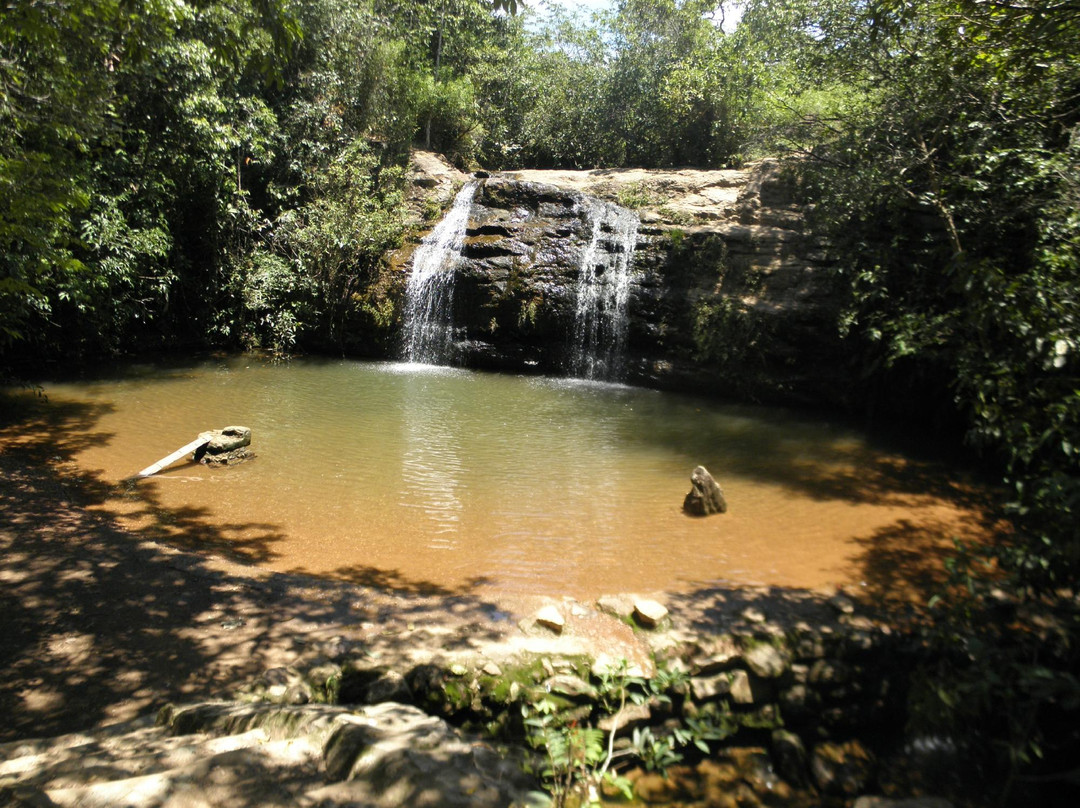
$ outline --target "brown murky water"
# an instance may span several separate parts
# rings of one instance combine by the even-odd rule
[[[537,593],[585,598],[612,591],[684,591],[713,585],[860,586],[881,595],[907,593],[951,545],[951,537],[978,538],[988,531],[978,492],[951,471],[877,448],[854,431],[780,410],[726,406],[700,399],[625,387],[383,363],[307,360],[276,364],[249,356],[166,369],[137,366],[108,381],[46,385],[52,407],[80,402],[95,411],[94,418],[68,427],[85,446],[74,456],[79,467],[116,484],[208,429],[239,423],[251,427],[257,460],[232,468],[212,469],[184,461],[111,500],[109,507],[149,535],[232,554],[278,570],[298,571],[402,588],[466,591],[498,600]],[[697,463],[707,466],[723,485],[731,509],[724,515],[694,520],[680,511],[690,472]]]

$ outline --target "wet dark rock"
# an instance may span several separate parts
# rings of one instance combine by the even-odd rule
[[[747,394],[760,398],[799,402],[834,401],[845,387],[837,378],[846,373],[846,359],[831,328],[837,304],[828,281],[829,259],[819,245],[805,235],[793,185],[776,162],[767,162],[743,172],[730,172],[729,185],[740,201],[675,216],[662,204],[641,210],[627,301],[626,362],[616,373],[622,381],[660,388]],[[456,362],[488,369],[564,374],[577,373],[569,355],[575,326],[577,280],[593,231],[592,213],[601,202],[574,187],[517,180],[513,175],[492,174],[479,180],[462,259],[456,271],[453,320],[457,334]],[[605,231],[597,249],[610,256],[630,248]],[[608,203],[618,197],[618,177],[613,175],[606,192],[596,191]],[[715,334],[716,344],[701,341],[703,333]],[[445,183],[441,177],[437,186],[441,199]]]
[[[952,803],[944,798],[936,797],[920,797],[901,799],[864,795],[854,801],[851,808],[953,808]]]
[[[797,787],[806,787],[809,783],[808,755],[802,740],[798,735],[787,730],[777,729],[772,732],[771,740],[772,744],[772,753],[775,760],[778,772],[783,779]]]
[[[756,675],[762,678],[778,678],[786,672],[790,665],[790,657],[786,651],[782,651],[774,645],[766,643],[758,643],[743,651],[743,658],[748,668]]]
[[[690,479],[692,488],[685,498],[683,504],[683,510],[690,515],[701,516],[723,513],[727,512],[727,504],[722,489],[709,472],[702,466],[698,466],[693,471]]]
[[[874,765],[873,757],[859,741],[853,740],[843,743],[826,742],[815,745],[811,755],[810,768],[818,788],[825,793],[838,795],[853,796],[865,790],[872,777]]]
[[[365,702],[372,704],[377,704],[391,701],[406,704],[410,704],[414,701],[412,692],[405,677],[397,671],[386,671],[380,675],[368,685],[365,695]]]
[[[218,467],[238,464],[255,458],[256,454],[246,447],[231,451],[217,454],[205,454],[198,458],[198,462],[211,467]]]

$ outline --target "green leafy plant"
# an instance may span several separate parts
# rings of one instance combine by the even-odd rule
[[[634,728],[631,741],[631,747],[636,755],[649,771],[656,771],[666,775],[668,767],[683,762],[683,755],[676,750],[677,737],[673,734],[656,736],[649,727]]]
[[[614,744],[620,714],[629,702],[643,702],[648,696],[648,683],[643,677],[631,675],[628,663],[624,660],[601,675],[595,691],[601,713],[611,719],[611,729],[607,732],[591,725],[580,726],[577,719],[566,721],[557,703],[548,696],[534,703],[522,705],[522,713],[530,744],[545,750],[547,762],[543,775],[549,783],[555,805],[559,808],[568,805],[568,800],[576,800],[578,805],[598,805],[602,786],[606,785],[617,790],[628,799],[632,798],[632,785],[612,769],[616,754]]]
[[[640,181],[625,185],[619,188],[617,195],[618,204],[623,207],[636,210],[657,204],[662,199],[651,190],[645,182]]]

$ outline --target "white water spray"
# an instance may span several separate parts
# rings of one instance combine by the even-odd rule
[[[414,255],[412,269],[406,290],[404,344],[406,361],[427,364],[443,364],[449,361],[452,353],[453,332],[452,309],[455,270],[460,259],[472,203],[478,184],[473,182],[465,185],[457,195],[450,210],[418,247]]]
[[[621,375],[628,329],[627,306],[629,297],[632,264],[640,219],[634,211],[597,200],[588,200],[588,218],[592,223],[591,239],[582,256],[579,275],[572,347],[570,357],[570,372],[580,378],[613,381]]]

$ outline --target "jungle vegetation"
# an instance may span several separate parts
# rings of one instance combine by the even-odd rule
[[[836,325],[864,382],[864,406],[902,394],[939,401],[1007,483],[1015,535],[1008,545],[957,554],[955,577],[972,596],[1003,586],[1012,602],[1055,611],[1075,591],[1080,561],[1080,7],[1076,0],[746,0],[738,26],[722,26],[734,5],[713,0],[621,0],[591,19],[502,0],[0,0],[0,374],[13,378],[39,359],[104,356],[158,348],[226,347],[382,353],[392,317],[376,288],[383,259],[404,238],[403,169],[411,147],[430,147],[465,168],[671,166],[726,167],[766,154],[789,155],[838,260],[836,280],[846,305]],[[1049,640],[983,621],[976,598],[946,596],[937,638],[949,652],[928,682],[925,713],[992,730],[982,751],[1020,777],[1029,766],[1053,768],[1062,749],[1078,749],[1077,731],[1042,719],[1078,708],[1075,602]]]

